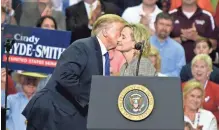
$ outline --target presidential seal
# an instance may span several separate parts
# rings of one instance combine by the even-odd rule
[[[128,86],[122,90],[119,96],[118,101],[118,106],[119,110],[124,117],[130,120],[135,121],[139,121],[144,119],[149,116],[152,111],[154,107],[154,99],[152,94],[145,86],[139,85],[135,84],[137,85],[132,85]]]

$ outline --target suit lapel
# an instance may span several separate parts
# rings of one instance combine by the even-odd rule
[[[96,51],[97,63],[99,70],[100,74],[103,75],[103,67],[102,54],[100,46],[98,41],[96,37],[92,37],[94,41],[95,51]]]

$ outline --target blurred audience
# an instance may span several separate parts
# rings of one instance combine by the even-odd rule
[[[72,32],[72,42],[78,39],[85,38],[91,36],[91,32],[92,26],[96,19],[100,16],[104,14],[115,14],[119,15],[121,14],[121,10],[115,5],[111,3],[99,1],[100,0],[84,0],[80,2],[67,8],[66,11],[66,20],[67,30]]]
[[[182,68],[186,63],[185,62],[185,53],[183,48],[181,45],[171,38],[169,36],[173,28],[173,20],[171,16],[167,13],[161,13],[157,15],[155,23],[155,35],[151,36],[150,39],[150,43],[158,49],[161,57],[161,70],[160,72],[165,75],[172,77],[179,77],[180,72]]]
[[[11,12],[9,11],[5,8],[5,7],[1,6],[1,23],[4,27],[5,24],[9,24],[16,25],[17,23],[13,15],[9,13]]]
[[[156,70],[156,75],[160,77],[166,77],[166,75],[165,75],[160,72],[161,66],[161,58],[159,52],[157,48],[153,46],[151,46],[150,51],[147,57],[148,57],[148,58],[151,62],[155,68]]]
[[[204,89],[205,90],[205,94],[203,102],[203,108],[212,112],[216,118],[217,120],[217,124],[219,124],[219,84],[217,84],[209,80],[209,77],[212,71],[212,61],[208,54],[199,54],[194,57],[192,61],[192,72],[193,78],[199,82],[200,82]],[[183,86],[184,88],[184,83]]]
[[[201,54],[205,54],[209,55],[212,51],[212,45],[210,41],[206,39],[202,39],[204,40],[197,41],[195,44],[195,46],[194,51],[195,55]],[[191,70],[191,63],[189,63],[184,66],[183,67],[180,74],[181,80],[183,82],[187,81],[193,78]],[[213,70],[210,75],[209,80],[210,80],[218,84],[219,84],[219,69],[217,67],[213,66]]]
[[[46,16],[50,16],[54,17],[57,23],[58,30],[66,30],[65,17],[63,13],[59,11],[55,11],[53,8],[53,6],[51,0],[39,0],[36,2],[24,2],[22,8],[23,10],[20,22],[21,27],[22,26],[27,26],[34,27],[36,23],[37,20],[41,17]]]
[[[127,21],[131,23],[141,23],[147,27],[150,28],[152,33],[154,32],[155,28],[154,29],[154,24],[157,14],[159,14],[161,11],[156,4],[157,0],[143,0],[141,4],[137,6],[132,7],[128,7],[121,16]]]
[[[125,58],[126,62],[122,67],[120,71],[120,75],[123,76],[137,76],[137,68],[138,64],[139,50],[136,50],[135,48],[135,44],[142,41],[145,41],[144,46],[143,53],[147,55],[149,55],[148,54],[150,50],[150,45],[148,41],[149,37],[149,31],[141,24],[129,24],[124,27],[121,33],[121,35],[119,39],[118,40],[118,46],[115,48],[119,51],[121,51]],[[156,71],[153,65],[150,61],[150,60],[145,57],[141,57],[141,59],[139,65],[139,73],[138,71],[139,76],[154,76]]]
[[[176,40],[183,46],[185,50],[186,58],[187,63],[191,61],[194,56],[193,50],[194,48],[194,43],[200,39],[204,37],[205,38],[212,38],[214,34],[213,33],[214,28],[215,30],[215,25],[214,20],[212,16],[209,12],[206,11],[201,9],[197,4],[197,0],[182,0],[182,6],[178,8],[171,11],[170,10],[170,14],[174,17],[174,27],[171,36]]]

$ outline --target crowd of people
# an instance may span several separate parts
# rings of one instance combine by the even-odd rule
[[[27,72],[23,70],[10,70],[8,80],[8,90],[7,106],[9,109],[6,114],[7,130],[37,130],[50,129],[54,130],[65,129],[86,130],[86,121],[92,75],[117,76],[139,76],[177,77],[181,79],[182,86],[185,130],[219,130],[219,47],[217,43],[219,43],[219,10],[219,1],[217,0],[213,4],[208,0],[107,0],[1,0],[1,16],[2,32],[4,31],[3,27],[7,24],[20,26],[35,27],[44,29],[68,31],[72,33],[69,47],[63,52],[52,74],[45,74],[33,72]],[[1,70],[1,106],[4,107],[6,79],[6,71],[3,67]],[[135,48],[138,43],[143,43],[143,53],[139,65],[139,70],[135,71],[138,67],[139,51]],[[208,1],[208,4],[202,4]]]

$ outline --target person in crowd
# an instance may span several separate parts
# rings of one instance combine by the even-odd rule
[[[156,75],[160,77],[162,77],[167,76],[165,75],[161,73],[160,74],[161,64],[161,58],[159,52],[157,48],[153,46],[151,46],[148,56],[147,55],[148,58],[151,62],[152,63],[156,70]]]
[[[121,16],[127,21],[131,23],[141,23],[147,27],[150,28],[151,33],[153,33],[155,29],[154,27],[154,23],[157,15],[158,14],[161,12],[162,12],[158,7],[156,4],[157,0],[142,0],[142,3],[140,5],[132,7],[128,7]]]
[[[27,26],[34,27],[36,23],[37,20],[44,16],[50,16],[54,17],[57,23],[58,30],[66,30],[66,28],[65,15],[60,11],[56,11],[53,9],[53,5],[51,0],[39,0],[36,2],[25,2],[23,3],[22,12],[20,23],[21,26]]]
[[[58,29],[56,19],[55,21],[54,17],[50,16],[44,16],[42,17],[37,21],[36,26],[37,27],[45,29],[56,30]]]
[[[195,55],[201,54],[205,54],[209,55],[212,51],[212,46],[211,42],[207,39],[203,39],[201,40],[196,42],[195,45],[194,51]],[[181,81],[184,82],[189,80],[193,78],[191,68],[191,63],[190,63],[186,64],[186,65],[182,67],[182,69],[180,73]],[[213,66],[213,70],[210,75],[209,80],[214,82],[218,84],[219,84],[219,69],[217,67]]]
[[[219,84],[217,84],[209,80],[209,77],[212,71],[212,61],[209,55],[205,54],[199,54],[194,57],[192,61],[192,66],[191,64],[193,78],[201,83],[205,91],[204,101],[203,104],[203,108],[212,112],[216,118],[217,120],[218,125],[219,123],[219,88]],[[183,88],[185,83],[182,84]]]
[[[145,41],[144,46],[143,53],[146,54],[144,53],[148,54],[150,49],[150,45],[148,41],[149,35],[149,31],[141,24],[129,24],[125,26],[124,26],[123,30],[122,30],[120,38],[118,40],[118,45],[116,49],[121,52],[124,55],[126,62],[121,68],[120,73],[121,76],[135,76],[137,75],[136,70],[137,72],[137,67],[139,56],[139,50],[136,50],[135,48],[135,44],[139,43],[137,42]],[[154,76],[156,71],[152,63],[145,57],[141,57],[141,59],[139,65],[139,73],[137,73],[141,76]]]
[[[7,23],[14,24],[19,24],[21,14],[22,10],[21,9],[22,5],[20,0],[1,0],[1,7],[4,8],[4,12],[3,10],[2,13],[4,17],[6,16],[11,17],[11,22],[9,22]]]
[[[8,86],[7,86],[6,85],[6,70],[7,69],[3,68],[1,70],[1,107],[3,107],[5,103],[5,93],[6,87],[9,87],[8,88],[8,95],[11,94],[15,94],[17,92],[15,88],[14,83],[10,75],[8,77]]]
[[[45,78],[48,76],[43,74],[37,73],[27,72],[21,71],[17,71],[16,74],[16,79],[15,81],[20,84],[21,84],[22,88],[22,92],[19,92],[15,94],[9,95],[7,99],[7,108],[9,108],[9,110],[7,112],[7,126],[6,124],[7,130],[25,130],[26,128],[26,122],[27,124],[25,117],[21,114],[23,110],[28,103],[29,101],[36,91],[38,83],[41,78]]]
[[[197,2],[198,6],[204,10],[208,11],[214,16],[216,15],[217,11],[216,9],[219,4],[219,1],[217,0],[197,0]],[[171,4],[171,6],[170,10],[176,9],[177,8],[181,6],[182,4],[182,0],[170,0]]]
[[[91,79],[92,75],[101,75],[110,76],[110,64],[109,55],[108,51],[115,48],[117,45],[117,40],[126,21],[121,18],[120,16],[112,14],[105,14],[97,19],[93,26],[92,35],[91,37],[78,40],[71,44],[62,54],[52,75],[45,88],[39,91],[30,101],[22,113],[28,121],[27,126],[27,130],[38,129],[60,130],[61,129],[70,130],[74,127],[74,130],[86,130],[86,124],[91,83]]]
[[[217,122],[215,116],[209,111],[202,108],[202,102],[205,96],[204,88],[203,90],[203,85],[199,82],[195,80],[191,80],[187,82],[183,88],[183,95],[184,117],[184,121],[189,123],[195,130],[217,130]]]
[[[186,64],[185,59],[185,53],[183,48],[181,45],[171,38],[169,36],[173,28],[173,18],[167,13],[161,13],[157,15],[154,25],[155,23],[155,35],[151,36],[150,39],[150,43],[158,49],[161,57],[161,73],[167,76],[179,77],[180,72],[183,66]]]
[[[57,24],[55,19],[51,16],[44,16],[40,18],[37,22],[36,27],[40,28],[53,30],[57,30]],[[47,77],[47,78],[42,79],[39,83],[37,88],[37,92],[38,91],[45,87],[47,83],[51,77],[51,75],[50,73]]]
[[[99,0],[84,0],[80,2],[67,8],[66,11],[66,20],[67,30],[72,32],[72,41],[74,41],[78,39],[90,37],[93,23],[95,22],[97,18],[104,14],[115,14],[119,15],[121,14],[121,10],[115,5],[111,3],[106,2]]]
[[[174,27],[170,37],[172,37],[180,43],[184,47],[186,55],[186,60],[188,64],[191,61],[194,56],[194,55],[193,51],[195,42],[203,38],[211,38],[215,37],[213,32],[215,28],[215,25],[214,20],[212,16],[209,12],[206,11],[201,9],[197,4],[197,0],[182,0],[182,6],[169,12],[174,18]],[[215,45],[214,43],[213,48],[215,48],[216,44]]]
[[[1,23],[2,25],[7,24],[9,24],[16,25],[17,23],[15,19],[12,14],[7,14],[6,8],[2,6],[1,7]]]

